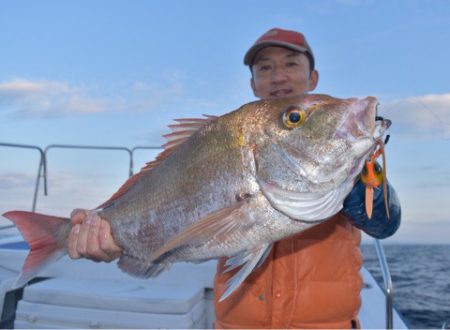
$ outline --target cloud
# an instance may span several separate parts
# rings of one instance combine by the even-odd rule
[[[10,189],[17,188],[24,188],[33,187],[35,182],[35,178],[31,177],[31,176],[19,173],[5,173],[1,174],[0,172],[0,190],[10,191]]]
[[[385,102],[379,109],[380,114],[387,117],[393,121],[393,128],[396,132],[404,135],[408,138],[433,139],[450,139],[450,93],[444,94],[432,94],[412,97]]]
[[[183,95],[184,89],[180,76],[172,72],[164,75],[158,84],[139,81],[132,83],[121,91],[108,95],[102,94],[98,89],[79,84],[72,84],[62,81],[16,79],[0,82],[0,112],[16,118],[50,118],[80,114],[89,114],[110,111],[146,111],[154,109],[165,103],[168,103]]]
[[[91,113],[105,111],[105,101],[99,98],[89,96],[85,87],[81,86],[71,85],[66,82],[41,80],[37,81],[22,79],[15,79],[5,82],[0,82],[0,111],[21,117],[50,117],[78,113]]]
[[[0,173],[0,215],[11,210],[31,210],[33,200],[36,176],[34,175],[15,172],[6,172],[4,173]],[[0,225],[7,223],[10,224],[10,222],[0,216]]]

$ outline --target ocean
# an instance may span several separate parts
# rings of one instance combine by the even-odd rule
[[[383,244],[393,283],[394,307],[398,310],[408,326],[413,329],[441,329],[445,322],[450,329],[450,245],[435,245]],[[362,244],[365,266],[375,278],[382,288],[383,280],[374,245]]]

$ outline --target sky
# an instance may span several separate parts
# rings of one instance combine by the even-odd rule
[[[292,0],[266,1],[194,0],[144,1],[113,0],[41,1],[1,0],[0,8],[0,142],[33,145],[44,149],[51,144],[134,147],[139,146],[159,146],[165,142],[161,135],[169,132],[167,126],[175,118],[221,115],[255,99],[249,86],[250,72],[243,64],[243,55],[258,37],[273,27],[303,31],[313,50],[320,76],[317,92],[341,98],[375,96],[380,101],[379,113],[393,121],[390,140],[386,148],[388,178],[398,193],[402,206],[402,226],[386,243],[450,243],[450,65],[450,2],[445,0],[414,1],[362,0],[306,1]],[[39,189],[36,212],[66,216],[76,207],[93,208],[109,197],[129,175],[129,155],[123,151],[72,150],[53,148],[48,151],[48,195],[44,197],[42,180]],[[0,214],[13,209],[31,210],[39,160],[37,150],[0,147]],[[154,158],[158,151],[139,148],[134,154],[135,170]],[[0,223],[8,223],[1,216]]]

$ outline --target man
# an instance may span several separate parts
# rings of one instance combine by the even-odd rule
[[[364,186],[359,181],[344,203],[344,210],[327,221],[304,232],[275,243],[268,259],[229,297],[219,304],[218,299],[225,289],[226,282],[235,272],[223,273],[225,259],[220,259],[214,285],[215,297],[216,327],[221,328],[355,328],[360,326],[357,317],[360,306],[360,294],[363,284],[359,271],[362,265],[362,258],[359,248],[361,237],[360,228],[372,236],[382,238],[392,235],[400,225],[400,206],[394,190],[388,185],[390,220],[386,219],[382,188],[375,188],[372,221],[367,218],[364,207]],[[271,29],[258,39],[245,55],[244,64],[249,66],[252,74],[250,82],[255,96],[262,99],[272,99],[303,94],[315,90],[320,75],[316,69],[312,50],[301,33],[279,29]],[[94,215],[78,210],[73,213],[72,220],[74,226],[69,244],[69,254],[72,258],[89,257],[95,260],[110,261],[120,256],[120,248],[114,244],[108,224]]]

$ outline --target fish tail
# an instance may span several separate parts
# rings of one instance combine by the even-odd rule
[[[37,273],[47,265],[63,256],[67,253],[67,241],[71,228],[70,219],[45,215],[31,212],[21,211],[11,211],[2,215],[14,223],[28,243],[30,248],[30,251],[26,259],[21,272],[15,283],[13,284],[13,288],[18,288],[24,286],[30,280],[37,275]]]

